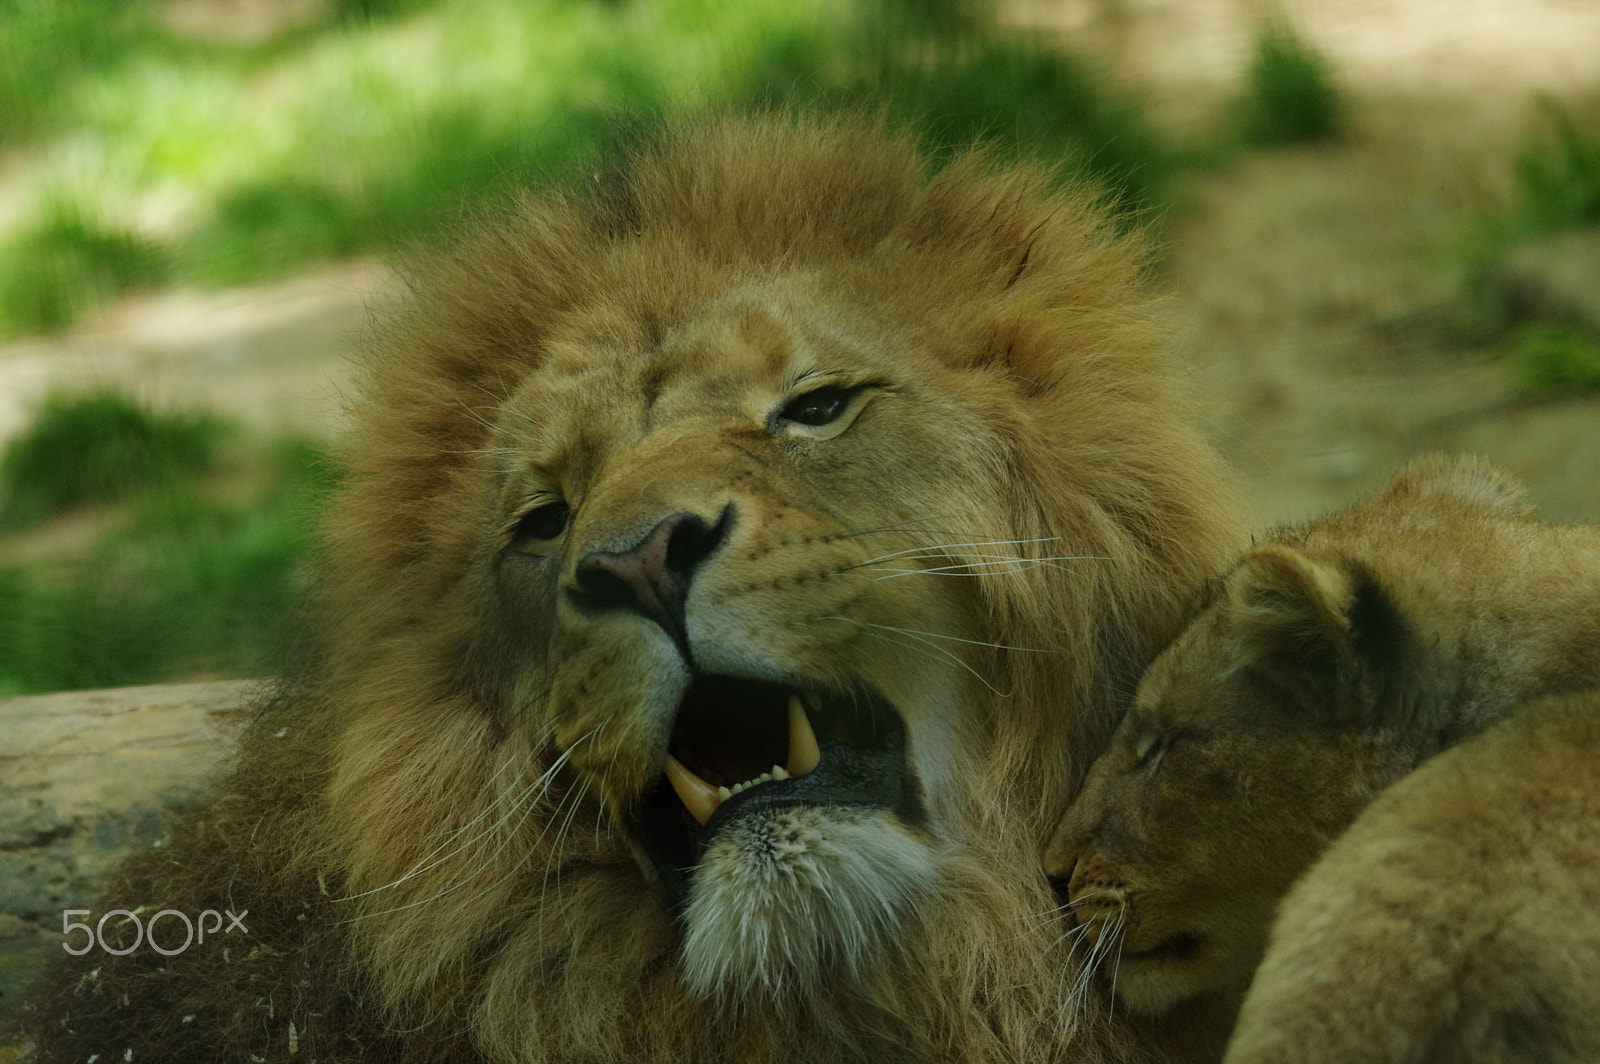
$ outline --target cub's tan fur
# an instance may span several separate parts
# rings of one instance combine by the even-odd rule
[[[1133,705],[1050,844],[1046,866],[1066,886],[1072,914],[1115,982],[1115,994],[1137,1013],[1174,1015],[1176,1030],[1200,1058],[1214,1052],[1261,955],[1277,903],[1295,879],[1380,791],[1429,757],[1492,724],[1530,696],[1585,688],[1600,680],[1600,530],[1550,526],[1533,519],[1516,486],[1476,460],[1432,458],[1418,461],[1371,502],[1256,545],[1224,579],[1214,601],[1146,672]],[[1194,1014],[1213,1018],[1208,1039],[1185,1030]]]
[[[873,121],[716,121],[643,146],[622,168],[573,189],[533,195],[415,276],[409,306],[376,340],[356,417],[347,480],[328,527],[321,654],[251,730],[225,791],[111,885],[117,904],[251,909],[252,949],[70,960],[53,977],[34,1028],[47,1060],[280,1060],[292,1025],[298,1059],[515,1062],[1020,1061],[1119,1059],[1122,1051],[1059,955],[1038,854],[1133,681],[1243,539],[1217,464],[1174,392],[1142,278],[1142,249],[1082,191],[1052,192],[1045,174],[964,153],[937,167]],[[894,770],[835,773],[833,759],[750,793],[790,797],[696,829],[667,779],[693,715],[732,735],[767,718],[769,691],[818,701],[822,743]],[[799,741],[762,733],[776,765]],[[703,757],[695,780],[733,783]],[[894,782],[893,800],[851,796]]]
[[[1600,1059],[1600,790],[1600,693],[1590,691],[1520,707],[1514,717],[1430,761],[1381,795],[1291,891],[1283,905],[1226,1058],[1227,1064],[1503,1064],[1589,1064]]]

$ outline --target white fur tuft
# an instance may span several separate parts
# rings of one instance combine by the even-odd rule
[[[683,958],[685,983],[703,996],[738,999],[752,995],[779,1000],[817,987],[830,976],[858,977],[876,967],[881,950],[897,947],[898,926],[907,914],[936,894],[939,876],[931,850],[889,811],[823,807],[788,807],[741,817],[721,830],[708,848],[694,876],[687,913]]]

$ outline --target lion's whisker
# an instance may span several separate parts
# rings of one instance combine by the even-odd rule
[[[494,811],[491,803],[475,817],[463,824],[450,828],[442,828],[424,837],[430,838],[441,835],[448,837],[435,849],[421,859],[426,860],[448,843],[450,837],[458,836],[478,821],[490,815]],[[487,783],[492,784],[514,763],[517,767],[516,776],[507,789],[514,790],[519,786],[528,766],[527,758],[507,757],[490,777]]]
[[[456,403],[471,421],[492,432],[497,431],[497,426],[477,413],[476,409],[469,406],[460,398],[456,398]],[[497,406],[490,409],[501,409]]]
[[[531,803],[527,798],[537,789],[548,790],[549,784],[576,747],[575,743],[559,755],[542,775],[531,783],[512,799],[510,807],[497,821],[468,839],[462,839],[456,847],[427,864],[413,868],[397,879],[365,891],[335,899],[335,901],[350,901],[397,886],[444,863],[463,851],[466,847],[492,833],[505,824],[526,803],[528,809],[536,807],[543,795],[534,797]],[[453,840],[447,839],[420,860],[425,861]],[[475,818],[454,832],[458,835],[479,818]],[[480,817],[494,810],[494,805],[490,805]]]
[[[997,540],[991,541],[975,541],[962,543],[930,544],[908,548],[865,560],[849,568],[860,568],[905,555],[921,553],[931,556],[945,551],[975,547],[996,546],[1011,546],[1060,541],[1058,536],[1029,539]]]
[[[514,801],[513,812],[518,804],[522,806],[522,815],[488,859],[477,863],[477,868],[460,877],[449,886],[426,898],[376,913],[363,914],[341,923],[350,923],[365,918],[386,915],[423,905],[453,892],[470,882],[482,869],[489,866],[519,834],[523,826],[542,802],[556,771],[580,744],[594,735],[596,731],[592,730],[579,738],[561,753],[539,780],[522,791]],[[499,879],[474,896],[472,900],[489,892],[516,872],[538,848],[550,826],[548,821],[545,827],[521,859]],[[559,815],[561,807],[573,796],[569,793],[558,804],[552,817]],[[583,781],[577,793],[580,801],[588,786],[587,781]],[[529,801],[528,796],[542,784],[541,793]],[[483,838],[487,832],[478,834],[477,839]]]
[[[454,892],[467,884],[501,852],[516,835],[536,807],[536,803],[530,803],[523,811],[522,817],[511,831],[507,833],[507,837],[490,857],[488,861],[480,862],[474,870],[429,897],[375,913],[363,914],[341,922],[352,923],[365,918],[387,915],[427,904]],[[509,871],[498,880],[467,900],[475,900],[502,883],[520,867],[521,861],[526,860],[526,855]]]
[[[879,624],[872,622],[866,622],[871,627],[893,631],[916,638],[920,636],[935,639],[940,639],[997,649],[1035,653],[1058,653],[1053,650],[1037,648],[1027,648],[971,639],[921,630],[914,630]]]
[[[998,697],[1010,697],[999,691],[970,664],[964,661],[948,648],[936,644],[914,632],[869,622],[863,622],[840,616],[821,617],[820,620],[836,620],[854,624],[889,642],[895,642],[908,649],[917,650],[921,648],[895,640],[883,633],[893,632],[905,635],[931,650],[936,651],[958,664]]]
[[[1118,910],[1116,922],[1111,929],[1111,933],[1115,936],[1115,957],[1112,962],[1109,978],[1108,1017],[1114,1015],[1116,1000],[1116,983],[1119,975],[1123,951],[1124,940],[1121,932],[1125,922],[1126,906]]]
[[[336,902],[351,901],[382,890],[393,888],[450,860],[474,842],[495,830],[517,811],[522,795],[512,798],[509,810],[496,821],[469,837],[463,837],[473,825],[494,813],[505,799],[508,792],[504,792],[486,804],[484,810],[467,822],[442,832],[435,832],[426,837],[442,834],[446,836],[403,875],[392,881],[359,893],[332,899]],[[518,776],[511,786],[515,788],[521,784],[523,770],[519,770]],[[537,780],[527,786],[528,792],[539,785]],[[452,842],[456,843],[455,848],[441,854]]]
[[[595,829],[594,836],[596,848],[600,845],[606,810],[606,805],[603,797],[598,803],[595,820]],[[613,747],[612,755],[609,761],[605,774],[605,778],[610,778],[615,769],[617,758],[623,748],[620,739]]]
[[[872,579],[879,581],[910,575],[936,575],[970,577],[988,577],[1023,572],[1040,567],[1049,568],[1061,571],[1071,571],[1066,567],[1055,563],[1062,561],[1091,560],[1108,560],[1099,556],[1055,556],[1035,559],[1018,556],[996,556],[987,560],[982,559],[928,568],[898,568],[883,566],[875,567],[873,571],[891,574]],[[849,567],[839,572],[847,572],[855,567]],[[1011,568],[995,568],[999,566],[1010,566]]]

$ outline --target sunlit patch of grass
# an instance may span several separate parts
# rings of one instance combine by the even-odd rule
[[[26,527],[80,506],[116,503],[152,489],[173,485],[210,472],[217,464],[218,448],[230,430],[222,420],[202,413],[153,413],[118,392],[102,391],[83,394],[57,394],[46,398],[29,429],[11,441],[0,458],[0,526]]]
[[[1311,142],[1333,138],[1341,132],[1345,108],[1324,59],[1279,19],[1263,22],[1256,37],[1252,62],[1247,72],[1247,90],[1240,104],[1241,134],[1247,143],[1266,146]]]
[[[249,490],[219,490],[215,476],[186,475],[148,484],[112,514],[100,539],[86,552],[48,564],[0,567],[0,695],[217,676],[261,675],[281,668],[294,635],[297,605],[304,593],[311,527],[330,480],[327,465],[313,445],[290,438],[265,447],[265,457],[250,468],[231,471]]]
[[[0,0],[0,146],[12,146],[71,119],[73,88],[82,81],[95,79],[105,66],[132,48],[145,49],[159,38],[149,4],[100,0]]]
[[[980,136],[1058,159],[1107,181],[1132,206],[1151,202],[1170,163],[1134,106],[1116,99],[1084,66],[1045,47],[986,28],[976,6],[952,0],[937,3],[758,0],[641,0],[616,4],[537,0],[341,0],[323,21],[263,43],[210,44],[177,39],[162,31],[149,0],[121,0],[140,15],[110,21],[94,65],[55,85],[53,110],[34,124],[24,192],[104,220],[86,231],[125,241],[123,249],[68,258],[78,266],[30,275],[16,264],[27,262],[35,222],[0,238],[0,296],[14,287],[16,312],[0,297],[0,333],[61,326],[80,310],[147,278],[165,276],[203,285],[232,285],[283,275],[318,259],[406,246],[457,218],[469,204],[593,164],[606,154],[617,121],[771,102],[881,103],[925,129],[936,146]],[[33,63],[52,43],[44,38],[22,42]],[[87,272],[90,261],[107,263],[108,277]],[[49,4],[57,0],[0,0],[2,5]],[[77,10],[91,0],[60,0]]]

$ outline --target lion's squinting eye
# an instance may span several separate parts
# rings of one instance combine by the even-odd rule
[[[569,522],[571,512],[567,502],[556,498],[546,498],[522,514],[513,525],[511,535],[511,546],[513,550],[538,555],[550,554],[555,548],[556,542],[565,530]]]
[[[851,385],[827,385],[802,394],[788,401],[777,413],[774,420],[774,429],[796,429],[804,435],[826,439],[845,431],[861,407],[861,400],[869,388],[868,384]]]

